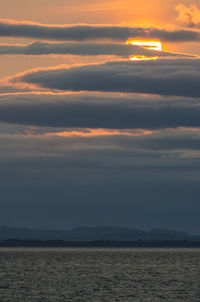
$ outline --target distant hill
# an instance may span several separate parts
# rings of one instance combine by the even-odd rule
[[[14,239],[27,240],[57,240],[80,241],[108,240],[117,241],[125,241],[148,240],[187,240],[200,238],[200,236],[193,236],[185,232],[178,231],[174,231],[162,229],[154,229],[150,231],[146,231],[136,230],[130,228],[120,227],[80,227],[70,230],[40,230],[20,228],[4,227],[0,227],[0,240]]]

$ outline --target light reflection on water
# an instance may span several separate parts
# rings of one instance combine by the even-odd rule
[[[58,302],[63,302],[67,301],[76,302],[100,302],[104,301],[109,302],[117,301],[124,302],[152,302],[163,301],[172,302],[179,301],[195,302],[200,301],[200,249],[20,249],[8,249],[0,248],[0,302],[49,302],[53,301]]]

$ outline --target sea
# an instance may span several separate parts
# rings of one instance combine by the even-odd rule
[[[0,248],[0,302],[51,302],[87,302],[112,302],[116,301],[123,302],[155,302],[159,301],[176,302],[200,302],[200,249],[167,249],[113,248],[91,248],[89,249],[77,248]]]

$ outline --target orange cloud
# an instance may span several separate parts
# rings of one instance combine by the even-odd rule
[[[157,134],[180,133],[191,132],[196,133],[200,133],[200,127],[192,128],[185,127],[169,128],[155,130],[141,129],[127,129],[123,130],[119,129],[108,129],[100,128],[96,129],[90,128],[68,129],[67,131],[53,132],[45,132],[41,133],[40,128],[41,127],[34,127],[32,126],[25,130],[25,136],[32,137],[50,137],[71,138],[76,137],[85,138],[89,138],[107,136],[127,136],[132,137],[147,136]]]
[[[87,129],[67,130],[69,131],[55,132],[45,133],[44,136],[51,136],[68,137],[72,137],[76,136],[77,137],[86,137],[105,136],[120,136],[118,135],[132,136],[151,135],[153,132],[151,130],[141,129],[134,130],[130,129],[125,130],[111,129],[95,129],[85,128]]]
[[[176,19],[177,22],[185,26],[192,27],[200,27],[200,12],[199,8],[195,5],[191,5],[188,7],[183,4],[180,4],[176,6],[175,9],[177,11],[178,15]]]

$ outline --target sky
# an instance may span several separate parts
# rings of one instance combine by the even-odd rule
[[[79,0],[1,0],[0,5],[0,191],[0,225],[31,228],[60,229],[69,229],[81,226],[124,226],[136,229],[148,230],[158,228],[187,231],[193,234],[200,234],[200,222],[199,218],[200,204],[200,53],[200,1],[181,0],[119,0],[115,1]]]

